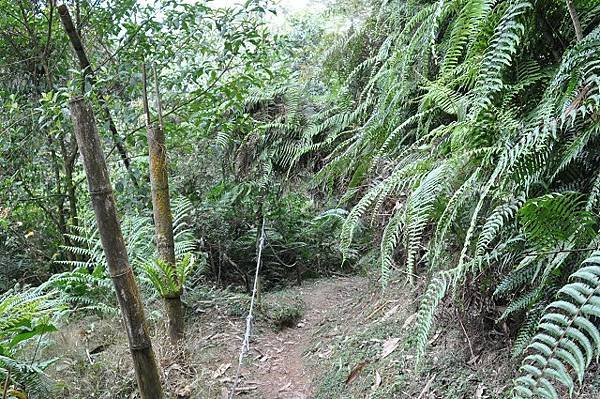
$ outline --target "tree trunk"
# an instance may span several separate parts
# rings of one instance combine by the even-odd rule
[[[176,296],[164,298],[164,302],[167,315],[168,319],[168,332],[170,339],[172,343],[177,344],[183,336],[184,332],[184,308],[181,299],[181,295]]]
[[[79,61],[80,68],[84,76],[84,81],[87,80],[92,87],[95,83],[95,76],[79,35],[73,23],[67,7],[63,4],[58,7],[59,14],[64,28],[70,41],[76,55]],[[138,182],[131,168],[131,163],[124,144],[120,137],[106,101],[101,94],[99,100],[101,106],[114,144],[128,173],[130,179],[134,187],[138,189]]]
[[[138,287],[128,260],[126,247],[118,220],[113,192],[92,109],[84,101],[79,95],[71,100],[70,107],[78,146],[83,159],[89,190],[103,248],[122,314],[127,333],[141,399],[162,399],[159,372],[145,322],[145,317]]]
[[[59,224],[59,228],[63,242],[68,246],[72,245],[67,235],[68,231],[67,224],[67,218],[65,217],[64,200],[65,199],[62,188],[62,182],[58,158],[54,147],[55,145],[54,140],[50,132],[47,132],[47,139],[48,149],[50,153],[50,158],[52,165],[53,173],[57,191],[56,200],[57,217]],[[71,261],[71,255],[69,254],[69,258]]]
[[[176,264],[174,248],[173,223],[169,196],[168,175],[164,132],[158,124],[147,129],[147,133],[149,153],[149,164],[153,211],[155,230],[155,239],[159,258],[174,268]],[[184,335],[183,307],[181,300],[181,292],[171,297],[164,298],[169,325],[168,330],[171,341],[176,344]]]
[[[146,117],[148,147],[149,151],[149,162],[151,189],[156,242],[159,259],[174,268],[176,264],[174,245],[173,225],[171,208],[169,195],[168,170],[164,131],[162,125],[162,119],[157,78],[155,82],[159,123],[152,125],[148,103],[146,76],[146,69],[144,64],[143,69],[143,101]],[[184,314],[180,291],[164,299],[169,325],[168,330],[171,341],[176,344],[184,335]]]
[[[74,133],[70,138],[69,148],[67,148],[67,144],[63,138],[60,143],[61,152],[65,175],[65,183],[66,193],[69,204],[69,225],[74,226],[78,226],[77,213],[77,199],[76,186],[73,180],[74,168],[78,153],[78,148]]]
[[[583,38],[583,34],[581,25],[578,14],[576,10],[572,0],[566,0],[568,10],[574,26],[574,28],[576,35],[577,41],[581,41]]]

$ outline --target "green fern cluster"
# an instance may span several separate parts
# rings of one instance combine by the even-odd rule
[[[55,274],[38,288],[48,292],[57,292],[60,294],[57,299],[71,311],[87,311],[110,315],[116,313],[116,309],[112,292],[112,282],[107,278],[104,267],[100,265],[91,270],[86,267],[77,267],[71,271]]]
[[[159,259],[141,265],[142,270],[145,275],[161,297],[166,298],[179,297],[182,293],[187,279],[194,270],[195,264],[195,258],[191,253],[187,253],[174,266],[167,263]]]
[[[42,371],[56,359],[41,361],[34,358],[21,358],[21,348],[30,341],[40,340],[44,334],[57,330],[54,324],[55,316],[61,312],[62,308],[54,293],[47,293],[39,288],[9,290],[0,296],[0,378],[6,382],[10,373],[10,381],[13,386],[13,396],[24,397],[29,393],[44,395],[48,394],[50,387]]]
[[[600,315],[600,252],[596,251],[582,263],[581,267],[570,277],[571,282],[560,289],[556,300],[547,307],[538,325],[538,332],[528,346],[528,355],[524,358],[521,368],[522,376],[516,380],[515,396],[521,398],[541,397],[548,398],[556,398],[560,397],[555,385],[560,382],[572,394],[575,388],[575,382],[582,384],[586,368],[600,355],[600,332],[595,322]]]
[[[175,250],[177,265],[173,268],[157,260],[152,222],[150,216],[135,214],[124,214],[121,224],[126,243],[129,259],[134,269],[140,272],[139,277],[159,294],[181,292],[184,283],[194,269],[194,253],[197,248],[197,242],[190,224],[190,218],[193,211],[193,205],[187,198],[178,197],[172,203]],[[106,261],[93,216],[90,212],[81,215],[79,225],[73,227],[74,233],[70,235],[71,242],[78,244],[64,248],[81,260],[67,260],[58,262],[73,270],[55,275],[44,284],[45,288],[52,289],[61,292],[60,298],[73,308],[91,310],[106,313],[115,313],[115,308],[109,304],[114,302],[107,298],[112,297],[112,284],[108,278]]]
[[[523,369],[528,378],[517,380],[518,392],[554,398],[553,384],[543,382],[551,375],[558,375],[557,381],[573,387],[556,361],[563,361],[565,370],[575,370],[578,378],[591,360],[598,328],[573,316],[591,314],[595,306],[582,301],[596,291],[600,282],[585,265],[585,274],[577,274],[580,262],[597,246],[599,178],[600,80],[600,29],[597,25],[600,9],[593,1],[574,1],[585,36],[577,42],[566,2],[513,0],[450,0],[433,2],[407,1],[380,2],[360,32],[353,32],[326,56],[343,54],[346,47],[364,43],[355,38],[369,36],[376,44],[360,61],[352,60],[354,69],[345,76],[346,98],[329,113],[323,111],[307,129],[313,140],[304,150],[329,150],[326,164],[316,177],[319,182],[346,184],[348,191],[344,199],[353,204],[341,233],[341,250],[350,254],[356,229],[364,223],[385,225],[379,242],[382,283],[386,283],[401,258],[409,281],[422,274],[430,281],[418,312],[416,340],[419,354],[424,353],[438,304],[450,293],[462,288],[467,279],[501,276],[493,299],[507,303],[502,319],[521,313],[526,315],[514,349],[517,355],[538,351]],[[576,360],[551,360],[541,345],[553,346],[548,334]],[[571,307],[556,308],[555,297],[570,296]],[[565,286],[566,277],[573,273],[578,281]],[[563,329],[573,336],[561,339]],[[530,367],[541,367],[541,375]]]

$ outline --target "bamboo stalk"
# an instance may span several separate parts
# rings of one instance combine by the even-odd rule
[[[8,394],[8,389],[10,381],[11,373],[10,369],[8,369],[6,378],[3,389],[3,394],[2,399],[8,399],[7,392]]]
[[[568,10],[573,23],[576,35],[577,41],[581,41],[583,38],[583,33],[581,25],[578,14],[576,10],[572,0],[566,0]]]
[[[80,95],[71,100],[69,104],[74,126],[75,134],[83,161],[92,203],[102,244],[106,257],[108,267],[125,324],[138,385],[142,399],[162,399],[162,392],[158,368],[146,325],[144,311],[138,287],[128,260],[126,247],[118,220],[114,196],[93,112]]]
[[[145,64],[143,67],[143,102],[146,115],[148,149],[149,153],[149,162],[151,189],[156,243],[159,258],[173,268],[177,265],[174,250],[174,239],[172,214],[169,193],[167,156],[164,131],[162,121],[162,109],[160,99],[159,85],[156,70],[154,70],[155,92],[159,124],[152,124],[148,102],[147,77]],[[163,298],[168,319],[168,332],[171,340],[175,345],[184,335],[184,314],[180,291]]]
[[[66,5],[62,4],[58,8],[59,15],[64,28],[67,35],[79,62],[80,68],[83,74],[85,80],[89,82],[91,86],[95,85],[96,81],[94,73],[78,33],[74,25],[68,9]],[[128,173],[130,179],[135,188],[138,188],[138,184],[137,179],[131,168],[131,163],[124,144],[119,134],[109,108],[103,96],[99,96],[99,100],[115,146]]]

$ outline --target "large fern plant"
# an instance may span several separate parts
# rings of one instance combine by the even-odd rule
[[[37,351],[26,356],[22,346],[32,342],[37,347],[44,334],[56,331],[55,322],[56,315],[61,312],[62,306],[56,297],[55,293],[47,293],[37,287],[29,289],[11,289],[0,296],[0,378],[3,382],[3,387],[8,390],[8,397],[25,397],[29,394],[47,397],[51,388],[43,373],[44,369],[56,359],[43,360],[37,359]]]
[[[186,253],[175,265],[171,265],[157,258],[151,262],[148,262],[141,265],[141,269],[151,284],[160,296],[164,298],[170,298],[180,296],[188,279],[195,269],[195,256],[191,253]]]
[[[129,260],[147,287],[162,295],[162,291],[182,290],[185,283],[193,271],[198,270],[193,253],[196,249],[197,245],[189,220],[193,211],[193,206],[189,200],[181,196],[173,201],[173,220],[176,258],[178,262],[176,268],[172,268],[157,260],[154,243],[154,233],[151,218],[145,215],[133,214],[124,214],[121,224],[127,247]],[[71,241],[77,245],[64,248],[77,256],[78,260],[59,261],[63,265],[73,269],[53,276],[45,285],[61,292],[61,298],[76,308],[112,313],[115,309],[107,298],[112,296],[112,285],[106,273],[106,261],[94,220],[90,212],[82,216],[79,224],[70,236]]]
[[[528,355],[524,358],[521,368],[522,376],[517,379],[515,391],[517,397],[526,398],[536,397],[555,398],[560,397],[555,385],[559,383],[568,389],[569,394],[573,393],[576,383],[582,384],[586,368],[600,355],[600,332],[596,322],[600,314],[600,252],[596,251],[584,261],[579,269],[570,276],[570,282],[559,290],[555,300],[547,306],[538,326],[538,331],[527,348]]]
[[[595,322],[584,322],[595,308],[592,302],[599,284],[588,259],[581,270],[579,264],[597,243],[600,178],[600,158],[597,150],[600,130],[600,7],[595,1],[573,1],[585,37],[578,42],[565,1],[488,0],[382,1],[362,28],[354,31],[327,54],[339,63],[355,62],[345,78],[346,98],[329,111],[318,114],[308,130],[312,143],[297,151],[299,156],[317,149],[330,151],[323,169],[317,175],[318,182],[343,183],[349,188],[344,199],[353,203],[341,234],[342,251],[350,253],[356,228],[364,221],[385,226],[381,235],[379,267],[383,285],[394,271],[404,273],[410,282],[423,275],[428,282],[418,314],[416,332],[417,352],[424,354],[437,308],[445,297],[477,279],[501,276],[492,298],[508,303],[502,319],[521,313],[525,320],[517,337],[514,354],[528,356],[523,369],[524,377],[517,380],[517,396],[558,398],[554,383],[563,382],[570,391],[574,384],[567,378],[573,370],[577,382],[591,360],[598,330]],[[363,46],[365,37],[375,44],[360,60],[344,58],[349,46]],[[564,357],[555,358],[559,346]]]

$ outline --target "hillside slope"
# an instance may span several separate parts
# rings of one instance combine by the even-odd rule
[[[298,319],[293,319],[293,327],[274,328],[272,315],[267,317],[268,309],[259,313],[249,353],[243,365],[238,392],[239,397],[262,399],[355,398],[509,398],[514,366],[505,347],[510,344],[505,333],[490,327],[490,317],[463,314],[449,302],[445,304],[438,326],[430,342],[431,353],[417,371],[414,366],[414,352],[410,349],[417,294],[396,280],[384,291],[374,282],[362,277],[342,277],[307,281],[302,286],[264,295],[264,309],[275,299],[279,303],[286,301],[295,306],[300,302],[304,314]],[[248,297],[224,291],[208,290],[202,294],[188,298],[191,326],[180,354],[167,351],[164,326],[153,323],[153,334],[170,398],[222,399],[226,397],[234,378],[244,325],[244,313]],[[85,319],[53,336],[55,342],[47,355],[62,354],[61,359],[50,369],[50,376],[59,381],[60,393],[55,397],[93,398],[135,397],[134,375],[129,371],[129,359],[118,319],[93,320]],[[591,382],[577,398],[594,398],[600,393],[598,378],[590,377]],[[152,320],[161,320],[160,307],[149,313]]]

